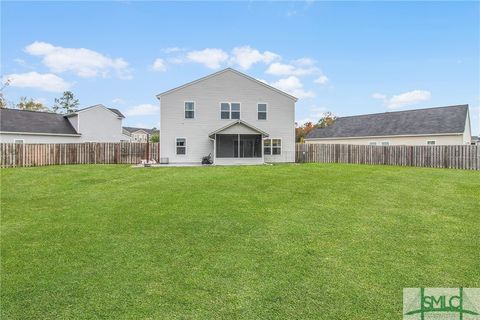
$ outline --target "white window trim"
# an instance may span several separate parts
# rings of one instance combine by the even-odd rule
[[[264,102],[257,102],[257,120],[260,121],[267,121],[268,119],[268,103]],[[266,114],[266,118],[264,119],[258,119],[258,114],[260,113],[259,108],[259,104],[265,104],[266,106],[266,110],[264,113],[263,111],[261,112]]]
[[[24,139],[14,139],[14,143],[17,144],[24,144],[25,143]],[[17,142],[20,141],[22,142]]]
[[[274,138],[276,137],[270,138],[271,137],[261,140],[263,141],[262,143],[264,148],[262,149],[264,154],[268,156],[280,156],[282,155],[283,147],[283,139],[279,138]],[[267,147],[270,148],[270,154],[265,154],[264,151],[265,146],[263,142],[266,140],[270,140],[270,146]],[[273,140],[280,140],[280,147],[276,146],[274,147],[273,144]],[[281,149],[280,150],[280,154],[273,154],[273,148]]]
[[[196,118],[196,101],[194,101],[190,100],[190,101],[184,101],[184,109],[183,111],[184,115],[184,119],[187,120],[192,120]],[[186,104],[187,102],[189,103],[193,103],[193,110],[194,114],[193,118],[186,118],[186,114],[185,116],[186,110]]]
[[[382,146],[389,146],[390,144],[390,142],[388,141],[381,141],[380,144]],[[385,143],[387,144],[384,144]]]
[[[186,137],[175,137],[175,145],[174,143],[175,149],[175,155],[178,156],[182,156],[182,157],[187,155],[188,150],[188,146],[187,139]],[[177,139],[184,139],[185,141],[185,154],[178,154],[177,151]]]
[[[232,104],[239,104],[241,110],[237,111],[241,114],[240,115],[239,119],[233,119],[234,120],[239,120],[242,118],[241,113],[242,115],[241,109],[242,111],[242,104],[243,103],[234,101],[230,102],[225,101],[221,101],[219,104],[220,114],[220,120],[232,120],[232,117],[231,118],[232,112]],[[228,104],[229,106],[229,117],[224,119],[221,117],[222,111],[222,104]]]
[[[426,145],[437,145],[437,141],[435,140],[426,140]],[[429,144],[428,142],[435,142],[433,144]]]

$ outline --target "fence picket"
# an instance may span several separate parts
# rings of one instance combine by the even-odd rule
[[[341,163],[372,164],[442,168],[451,168],[471,170],[480,170],[480,145],[451,145],[437,146],[433,145],[423,146],[381,146],[359,145],[304,144],[297,143],[295,147],[296,157],[296,162]]]
[[[83,143],[75,144],[71,143],[65,144],[26,144],[0,143],[0,167],[23,167],[73,164],[110,164],[114,163],[131,164],[138,164],[142,159],[146,159],[147,151],[147,143]],[[150,152],[150,158],[158,162],[160,150],[159,143],[150,143],[149,154]]]

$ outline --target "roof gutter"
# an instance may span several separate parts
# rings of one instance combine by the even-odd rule
[[[7,134],[26,135],[37,135],[56,136],[62,136],[75,137],[79,137],[82,135],[80,134],[70,134],[52,133],[43,133],[25,132],[18,132],[4,131],[0,131],[0,134]]]

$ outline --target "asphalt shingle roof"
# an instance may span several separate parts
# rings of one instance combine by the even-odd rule
[[[69,114],[65,115],[68,117],[71,116],[75,116],[78,112],[82,111],[96,107],[100,106],[105,108],[111,111],[119,116],[119,117],[124,118],[126,117],[117,109],[113,108],[108,108],[101,104],[97,104],[92,106],[80,109],[79,109],[75,112],[73,112]]]
[[[77,134],[77,132],[66,118],[61,114],[46,112],[29,111],[23,110],[1,108],[0,111],[0,131],[9,132],[19,132],[42,133],[67,134]]]
[[[115,113],[120,117],[125,118],[125,117],[118,109],[112,108],[107,108],[110,110]]]
[[[459,133],[464,132],[465,128],[466,117],[468,112],[468,105],[451,106],[391,112],[344,117],[340,117],[330,126],[326,128],[319,128],[312,130],[306,138],[328,138],[382,136],[432,134]]]

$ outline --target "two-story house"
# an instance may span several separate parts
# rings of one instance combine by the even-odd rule
[[[203,156],[211,154],[215,164],[260,164],[266,162],[295,162],[295,104],[297,98],[231,68],[228,68],[162,93],[156,96],[160,101],[160,156],[172,163],[200,163]]]
[[[154,135],[159,135],[159,130],[155,129],[156,128],[150,129],[145,128],[129,127],[123,127],[123,134],[129,136],[131,142],[139,142],[143,143],[147,142],[148,138],[152,139],[153,134]]]

